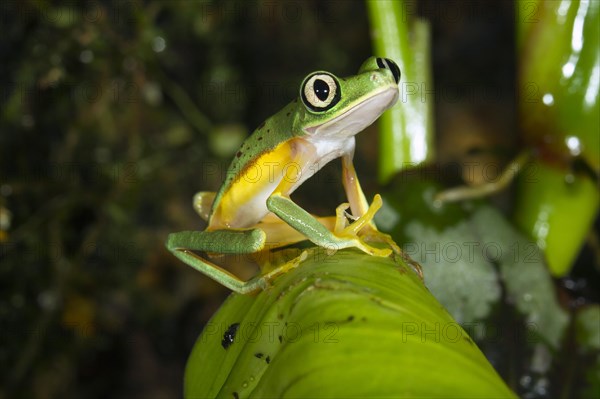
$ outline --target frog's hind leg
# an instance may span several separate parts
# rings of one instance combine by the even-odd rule
[[[260,275],[248,281],[243,281],[233,274],[219,266],[203,258],[193,251],[213,252],[234,254],[241,253],[253,253],[263,249],[266,236],[260,229],[251,229],[236,231],[212,231],[208,232],[188,231],[169,234],[166,246],[174,255],[185,263],[230,289],[241,294],[251,293],[266,288],[269,282]]]

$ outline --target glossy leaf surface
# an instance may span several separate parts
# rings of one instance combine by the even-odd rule
[[[307,260],[295,269],[277,279],[272,287],[254,297],[232,294],[206,327],[198,340],[188,362],[185,381],[186,398],[225,397],[362,397],[368,396],[437,397],[508,397],[514,396],[466,333],[431,295],[411,268],[401,261],[369,256],[353,250],[343,250],[328,258],[320,249],[311,250]],[[237,325],[234,336],[231,340],[232,325]]]

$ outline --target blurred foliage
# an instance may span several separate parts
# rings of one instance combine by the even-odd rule
[[[522,89],[519,100],[520,122],[525,142],[531,146],[537,148],[545,162],[563,166],[576,157],[582,158],[595,173],[600,173],[600,107],[599,99],[600,79],[600,2],[587,0],[549,1],[538,1],[521,1],[517,3],[517,50],[519,54],[519,84]]]
[[[423,266],[424,279],[427,286],[460,324],[477,326],[473,332],[474,337],[484,340],[489,338],[483,326],[485,321],[492,321],[493,310],[499,306],[502,299],[511,304],[524,316],[523,330],[530,329],[530,339],[543,342],[555,350],[560,346],[569,317],[559,304],[542,255],[535,243],[530,242],[517,231],[496,208],[481,202],[466,201],[459,204],[450,204],[439,207],[432,198],[441,189],[439,184],[416,173],[411,176],[406,176],[385,196],[387,208],[382,214],[380,225],[401,243],[405,253]]]
[[[517,34],[519,61],[518,67],[519,97],[519,126],[522,131],[522,141],[533,154],[533,159],[522,174],[516,199],[515,219],[521,230],[536,241],[546,256],[549,268],[555,276],[564,276],[571,268],[600,209],[600,191],[598,184],[600,173],[600,1],[570,0],[561,2],[517,2],[517,13],[522,17],[517,20]]]
[[[409,255],[422,264],[426,284],[433,294],[476,339],[494,365],[505,375],[512,375],[501,370],[519,369],[520,378],[511,384],[524,397],[597,396],[599,350],[589,343],[600,329],[595,317],[598,285],[598,232],[590,228],[597,217],[598,203],[598,172],[595,160],[598,154],[598,84],[599,74],[598,17],[599,3],[582,0],[557,2],[520,1],[516,5],[519,52],[514,98],[519,102],[518,120],[500,104],[485,98],[472,105],[468,96],[461,96],[457,104],[450,107],[442,101],[435,104],[447,110],[442,112],[459,139],[469,144],[442,139],[439,161],[414,171],[404,171],[391,183],[385,196],[387,207],[378,215],[377,224],[392,235]],[[505,143],[487,138],[499,127],[491,126],[503,115],[523,132],[522,140],[533,161],[523,166],[515,192],[515,207],[511,207],[509,191],[491,200],[507,215],[514,211],[517,226],[528,235],[524,237],[498,209],[483,201],[441,205],[433,199],[444,187],[457,185],[461,180],[475,186],[494,181],[507,157]],[[553,284],[551,275],[565,277],[575,263],[575,271],[563,280]],[[510,104],[510,93],[500,92],[496,98]],[[437,92],[445,93],[445,79],[454,73],[450,68]],[[581,250],[588,236],[590,253]],[[464,88],[477,80],[459,80]],[[510,124],[500,124],[500,131],[512,129]],[[499,346],[491,342],[499,336],[504,342]],[[477,54],[485,60],[491,49]],[[449,128],[440,123],[443,138]],[[490,78],[490,86],[501,80]],[[517,359],[510,356],[519,352]],[[527,159],[528,153],[518,159]]]
[[[0,397],[179,397],[184,364],[198,332],[227,292],[167,254],[162,244],[169,231],[203,228],[191,207],[192,194],[199,189],[217,189],[231,154],[246,133],[294,96],[305,72],[320,68],[351,74],[369,54],[367,27],[362,4],[296,2],[283,5],[259,2],[155,1],[50,2],[42,1],[2,2],[0,49],[2,85],[0,128],[0,187],[2,214],[0,325],[3,344],[0,350]]]

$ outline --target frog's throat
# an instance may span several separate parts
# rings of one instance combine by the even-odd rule
[[[359,101],[357,104],[338,116],[321,124],[305,128],[304,131],[309,135],[317,135],[321,137],[331,135],[338,135],[350,136],[355,135],[370,125],[386,110],[395,104],[399,95],[398,88],[395,86],[389,86],[376,93],[369,98],[363,101]]]

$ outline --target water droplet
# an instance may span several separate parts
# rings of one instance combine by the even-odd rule
[[[81,62],[86,64],[92,62],[94,58],[94,55],[92,51],[88,49],[81,51],[80,56],[80,58],[79,56]]]
[[[143,96],[147,103],[151,105],[159,105],[162,101],[162,92],[161,87],[158,83],[154,82],[147,82],[143,87],[142,92]]]
[[[575,180],[575,176],[571,173],[569,173],[564,176],[565,183],[569,184],[573,184]]]
[[[525,375],[521,377],[520,382],[521,386],[526,387],[528,387],[531,383],[532,379],[530,375]]]
[[[554,99],[552,94],[548,93],[544,94],[542,99],[544,104],[548,106],[550,106],[554,104]]]
[[[576,156],[580,155],[582,150],[581,145],[581,143],[578,137],[574,136],[570,136],[566,137],[565,142],[571,153],[571,155]]]
[[[570,61],[567,62],[567,63],[563,65],[562,69],[562,73],[564,77],[568,79],[569,78],[572,76],[575,69],[575,65],[574,62]]]
[[[57,299],[55,294],[52,292],[47,291],[43,291],[38,295],[37,299],[38,303],[43,309],[50,310],[56,308]]]
[[[23,115],[21,119],[22,126],[26,128],[31,128],[35,125],[35,121],[32,115]]]
[[[549,381],[545,378],[540,378],[536,383],[534,387],[534,392],[536,393],[542,397],[546,396],[549,384]]]
[[[166,47],[166,43],[165,39],[159,36],[158,36],[154,38],[152,43],[152,47],[155,52],[159,53],[165,50]]]
[[[0,186],[0,195],[7,197],[7,196],[11,195],[13,190],[11,185],[7,184],[4,184]]]

